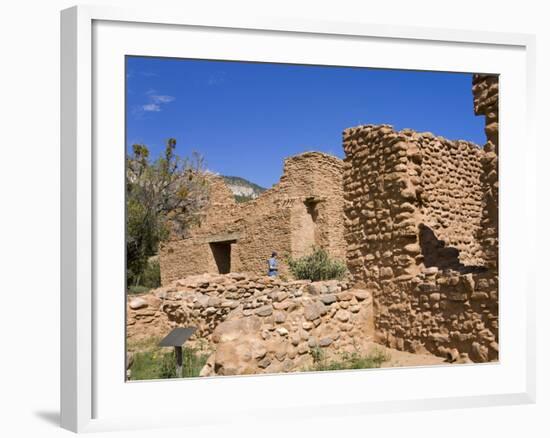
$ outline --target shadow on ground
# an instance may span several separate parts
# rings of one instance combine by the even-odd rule
[[[36,417],[40,418],[41,419],[45,422],[55,426],[59,426],[60,424],[60,413],[57,411],[38,411],[34,413]]]

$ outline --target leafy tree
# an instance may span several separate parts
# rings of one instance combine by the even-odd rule
[[[133,144],[133,153],[126,158],[126,244],[127,270],[127,285],[139,285],[142,274],[146,269],[149,257],[158,253],[159,243],[168,238],[171,232],[181,236],[190,225],[198,220],[199,212],[206,203],[208,195],[207,181],[203,167],[203,158],[194,152],[191,157],[182,158],[175,154],[176,140],[169,138],[163,155],[152,163],[148,148],[141,144]]]

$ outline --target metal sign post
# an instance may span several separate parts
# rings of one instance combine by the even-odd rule
[[[176,364],[176,374],[178,378],[184,377],[183,376],[183,347],[181,346],[175,346]]]
[[[160,341],[159,346],[164,347],[174,347],[175,351],[176,361],[176,374],[178,378],[183,377],[183,344],[194,334],[197,329],[196,327],[189,327],[187,328],[179,327],[172,330],[165,338]]]

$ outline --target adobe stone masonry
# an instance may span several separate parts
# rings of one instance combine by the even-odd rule
[[[419,272],[420,264],[445,268],[482,264],[482,253],[476,238],[479,231],[481,218],[481,150],[476,145],[463,141],[451,141],[426,133],[419,133],[409,130],[397,132],[387,125],[366,125],[344,131],[345,168],[344,173],[347,254],[350,269],[358,281],[367,279],[381,269],[386,268],[381,275],[406,279]],[[360,271],[365,269],[369,272],[365,278]],[[445,242],[446,249],[439,241]]]
[[[175,325],[196,325],[198,338],[205,339],[214,350],[201,375],[219,375],[293,371],[311,366],[311,351],[319,347],[335,356],[372,341],[413,353],[432,353],[460,363],[493,361],[499,358],[498,285],[498,76],[473,75],[474,113],[484,116],[487,141],[483,148],[465,141],[451,141],[434,135],[407,130],[397,131],[388,125],[363,125],[343,131],[344,161],[315,151],[287,159],[281,181],[253,201],[238,205],[222,179],[212,176],[210,186],[210,202],[200,223],[183,238],[174,237],[162,246],[160,254],[163,287],[128,303],[128,336],[133,339],[154,334],[163,335]],[[345,258],[353,279],[314,284],[265,277],[265,261],[272,250],[295,257],[305,254],[314,243],[327,249],[333,257]]]
[[[493,76],[475,76],[473,82],[475,113],[486,115],[488,143],[483,150],[468,142],[447,140],[428,133],[418,133],[408,130],[397,132],[387,125],[354,127],[344,131],[344,148],[346,155],[344,167],[345,233],[348,266],[356,283],[372,291],[374,296],[374,315],[377,340],[391,347],[414,352],[427,351],[442,355],[458,352],[478,362],[498,359],[498,229],[497,225],[498,211],[498,80]]]
[[[197,347],[200,340],[207,343],[213,351],[201,373],[202,376],[269,373],[304,370],[313,365],[312,349],[321,349],[329,356],[344,351],[351,353],[357,349],[368,346],[373,334],[372,302],[371,295],[366,291],[351,288],[349,282],[332,280],[323,282],[297,281],[284,282],[279,278],[232,273],[223,275],[205,274],[178,280],[153,292],[136,297],[129,301],[128,310],[127,333],[128,339],[134,342],[154,336],[162,337],[176,326],[191,326],[197,328],[197,332],[186,345]]]
[[[281,261],[290,256],[295,258],[310,253],[312,246],[323,247],[333,257],[345,260],[345,254],[342,182],[342,160],[321,152],[307,152],[285,160],[283,175],[278,183],[255,199],[244,203],[237,203],[232,194],[221,178],[213,176],[209,180],[210,199],[198,226],[191,228],[185,238],[175,236],[160,247],[160,258],[162,285],[186,276],[205,273],[220,274],[232,272],[244,272],[264,275],[267,271],[267,260],[273,251],[277,252]],[[281,275],[288,275],[287,263],[280,263]]]
[[[481,178],[482,189],[483,213],[482,221],[478,238],[482,247],[487,265],[491,267],[494,273],[498,273],[498,157],[499,135],[499,110],[498,77],[489,75],[474,75],[473,80],[474,110],[476,115],[485,115],[485,130],[487,141],[483,148],[482,163],[483,170]]]

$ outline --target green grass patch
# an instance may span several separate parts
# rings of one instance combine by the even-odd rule
[[[154,351],[140,352],[134,353],[133,363],[131,367],[130,380],[147,380],[176,378],[176,361],[174,351],[169,351],[158,349]],[[206,364],[209,354],[204,352],[200,352],[191,348],[184,348],[183,353],[183,377],[198,377],[202,368]]]
[[[132,295],[133,294],[142,294],[147,292],[152,289],[149,287],[144,286],[140,285],[131,285],[133,286],[129,286],[127,290],[128,294]]]
[[[321,348],[317,347],[318,348],[312,348],[310,352],[313,358],[313,366],[307,369],[306,371],[325,371],[344,370],[357,369],[380,368],[381,364],[389,360],[390,356],[384,351],[377,349],[365,355],[360,354],[359,352],[345,353],[340,354],[339,358],[334,358],[328,359],[325,353]]]
[[[158,345],[162,338],[160,337],[154,336],[152,337],[144,338],[136,340],[127,340],[127,344],[126,347],[128,351],[134,352],[151,351],[155,350],[156,351],[162,351]]]

